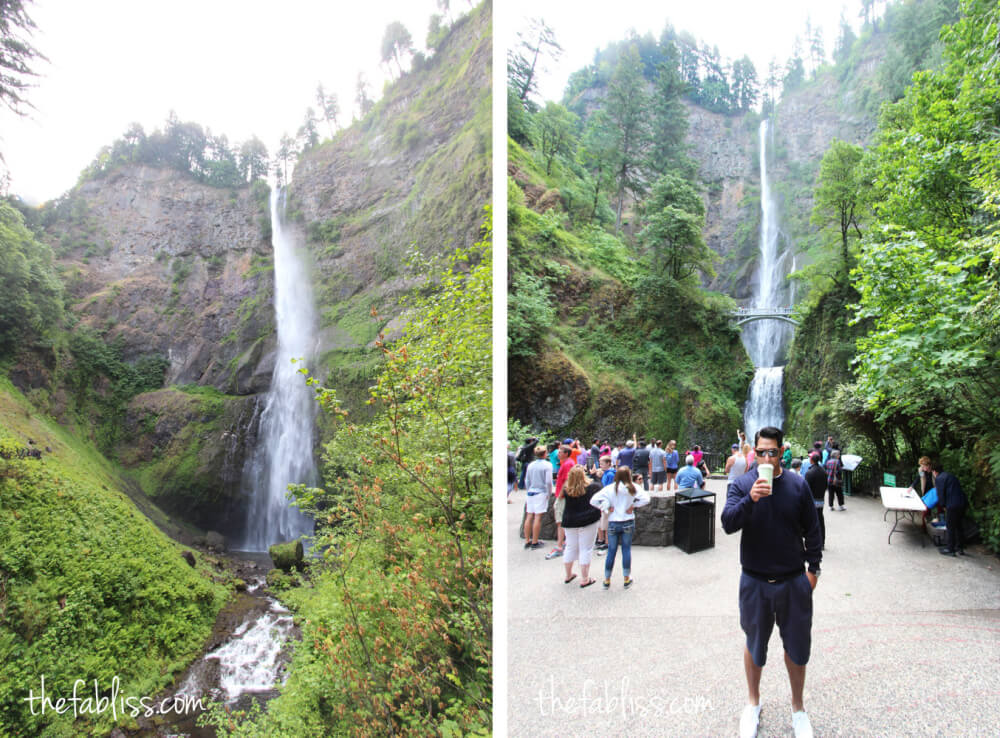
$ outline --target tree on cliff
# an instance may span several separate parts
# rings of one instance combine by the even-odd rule
[[[849,284],[849,275],[854,263],[854,255],[851,246],[852,235],[855,240],[862,238],[860,222],[867,211],[870,187],[862,165],[863,153],[862,147],[834,139],[823,157],[814,194],[814,205],[810,222],[821,228],[823,232],[832,232],[839,236],[839,264],[829,276],[843,288]]]
[[[370,96],[370,86],[363,72],[358,72],[355,87],[355,102],[358,108],[359,117],[363,118],[374,106],[374,102]]]
[[[608,88],[606,109],[613,124],[616,137],[616,179],[617,189],[616,232],[620,230],[624,201],[627,194],[637,197],[642,193],[643,185],[640,169],[645,157],[650,135],[649,130],[649,99],[643,74],[643,67],[637,48],[632,44],[625,52],[620,59]]]
[[[548,101],[544,109],[537,114],[533,131],[535,143],[546,164],[546,174],[550,176],[553,162],[557,156],[568,156],[572,151],[578,119],[576,115],[557,103]]]
[[[239,150],[238,161],[239,170],[244,180],[251,183],[266,176],[268,167],[268,152],[264,143],[255,136],[247,141],[243,142]]]
[[[553,30],[540,18],[531,19],[528,31],[518,32],[519,43],[508,51],[508,82],[515,92],[522,105],[530,110],[537,109],[529,98],[537,89],[537,75],[540,70],[539,61],[546,55],[554,61],[558,59],[563,50],[561,46],[556,40]]]
[[[649,197],[643,204],[645,226],[640,235],[640,239],[650,250],[653,269],[676,282],[682,281],[699,271],[709,276],[715,276],[714,262],[720,258],[705,243],[703,235],[705,212],[704,202],[698,192],[685,180],[673,173],[669,173],[662,176],[654,185]]]
[[[412,55],[414,51],[412,36],[402,23],[393,20],[387,27],[382,41],[381,54],[382,62],[388,66],[390,61],[395,61],[400,75],[402,75],[402,60],[408,55]]]
[[[339,99],[336,93],[326,93],[321,83],[317,85],[316,96],[316,101],[320,112],[327,123],[330,131],[331,139],[338,125],[337,119],[340,113]]]

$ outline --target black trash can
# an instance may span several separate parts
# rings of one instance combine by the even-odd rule
[[[699,489],[683,489],[677,491],[675,501],[675,519],[674,544],[689,554],[709,548],[714,547],[715,535],[715,493]]]

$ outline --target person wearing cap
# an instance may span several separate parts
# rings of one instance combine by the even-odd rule
[[[552,491],[553,481],[552,467],[546,458],[546,449],[538,444],[533,451],[535,459],[529,466],[525,478],[526,488],[525,517],[523,530],[525,539],[524,548],[529,549],[537,549],[544,546],[539,539],[542,518],[548,508],[548,499]]]
[[[620,451],[618,458],[618,467],[626,466],[631,470],[632,470],[635,451],[635,441],[630,439],[625,442],[625,448]]]
[[[807,661],[810,655],[813,596],[820,572],[822,543],[818,519],[810,489],[801,476],[783,471],[780,462],[783,433],[776,427],[766,426],[757,431],[755,438],[757,469],[749,471],[730,484],[721,518],[724,531],[729,535],[741,530],[740,555],[742,570],[739,589],[740,624],[746,636],[743,659],[748,689],[748,702],[740,717],[740,735],[746,738],[756,736],[760,713],[760,679],[766,660],[768,643],[773,627],[777,622],[784,649],[784,658],[791,688],[792,726],[796,738],[813,738],[812,726],[802,704]],[[760,472],[767,466],[773,479],[769,482]]]

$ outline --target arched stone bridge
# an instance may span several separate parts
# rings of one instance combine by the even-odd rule
[[[739,308],[731,312],[731,316],[736,320],[736,325],[741,326],[747,323],[759,320],[768,319],[782,320],[798,327],[799,322],[792,318],[793,308]]]

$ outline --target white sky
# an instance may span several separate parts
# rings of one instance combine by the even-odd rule
[[[33,203],[51,199],[73,187],[81,170],[92,161],[99,149],[121,136],[131,122],[140,122],[148,133],[163,126],[169,111],[228,137],[231,145],[257,134],[273,154],[284,131],[294,136],[308,107],[314,107],[317,82],[340,97],[341,124],[350,123],[357,73],[364,70],[374,98],[379,98],[387,72],[379,67],[382,36],[388,23],[397,19],[407,27],[417,48],[423,50],[431,14],[438,12],[436,0],[286,0],[282,3],[245,0],[36,0],[27,8],[38,27],[32,43],[51,60],[34,64],[41,76],[26,97],[35,107],[26,120],[0,111],[0,145],[12,177],[10,191]],[[465,0],[452,0],[453,12],[470,8]]]
[[[690,31],[699,42],[718,47],[722,58],[734,60],[748,54],[757,68],[758,79],[763,80],[772,56],[781,64],[790,57],[796,35],[803,36],[807,19],[824,30],[824,43],[828,59],[839,34],[841,9],[856,33],[860,25],[858,0],[630,0],[500,0],[503,12],[512,13],[511,31],[506,37],[507,43],[516,43],[515,32],[527,27],[527,19],[541,16],[552,29],[564,52],[558,63],[547,62],[548,72],[542,76],[539,86],[542,100],[561,100],[566,82],[571,73],[593,62],[594,52],[611,42],[624,39],[631,28],[641,36],[648,31],[657,39],[668,22],[678,31]]]

